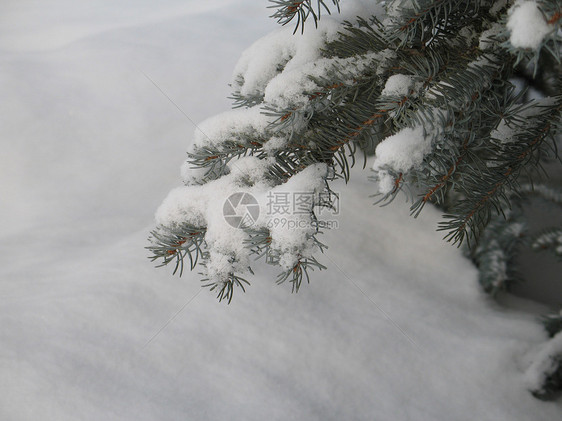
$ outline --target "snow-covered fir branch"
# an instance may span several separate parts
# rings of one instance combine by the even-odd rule
[[[252,273],[250,255],[266,256],[265,261],[281,268],[281,281],[291,275],[297,290],[309,266],[324,268],[315,256],[322,250],[319,239],[322,209],[333,208],[338,196],[331,193],[330,182],[341,177],[348,182],[354,161],[373,153],[373,188],[384,203],[407,188],[415,197],[411,210],[416,216],[428,202],[446,208],[446,219],[440,227],[453,242],[477,241],[495,215],[506,213],[511,205],[513,191],[517,191],[521,174],[534,174],[560,130],[562,95],[555,95],[536,101],[526,101],[521,90],[511,81],[525,65],[537,79],[543,77],[541,60],[560,65],[560,5],[558,1],[397,0],[382,2],[315,2],[273,1],[274,15],[282,24],[294,22],[298,30],[288,25],[257,41],[244,52],[234,70],[231,84],[235,109],[216,116],[201,124],[195,135],[183,170],[184,186],[173,190],[159,209],[151,247],[155,259],[178,264],[187,256],[191,269],[197,261],[206,283],[219,291],[219,298],[230,298],[236,285],[243,287],[244,277]],[[292,226],[273,226],[271,197],[311,196],[301,213],[291,210]],[[492,289],[500,288],[507,279],[505,247],[488,241],[486,253],[495,272]],[[550,73],[540,82],[559,94],[562,80]],[[243,223],[232,225],[226,216],[240,216]],[[250,205],[254,206],[260,217],[251,218]],[[312,18],[314,25],[303,30],[307,18]],[[517,234],[511,226],[506,232]]]

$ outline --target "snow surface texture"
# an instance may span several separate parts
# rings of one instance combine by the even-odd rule
[[[439,215],[428,207],[416,222],[410,219],[404,202],[378,209],[371,206],[372,183],[365,181],[366,172],[356,171],[350,186],[336,186],[342,193],[340,229],[327,233],[322,240],[332,246],[322,260],[330,267],[294,296],[287,286],[274,286],[275,271],[260,265],[247,294],[237,295],[230,306],[217,303],[213,295],[200,288],[197,273],[174,278],[167,269],[154,270],[143,249],[153,224],[152,215],[167,190],[178,183],[177,169],[194,126],[147,78],[152,79],[193,122],[228,108],[226,82],[241,50],[274,27],[260,1],[190,1],[86,1],[52,0],[47,10],[39,0],[1,3],[0,73],[2,146],[0,157],[0,375],[0,420],[290,420],[560,420],[561,402],[541,403],[524,390],[529,361],[522,356],[546,340],[534,316],[539,309],[521,300],[501,308],[478,291],[475,270],[456,249],[444,244],[434,229]]]
[[[514,47],[530,49],[538,49],[546,35],[553,31],[556,26],[548,24],[543,14],[538,7],[536,1],[524,1],[518,0],[510,10],[509,18],[506,26],[511,31],[510,42]]]

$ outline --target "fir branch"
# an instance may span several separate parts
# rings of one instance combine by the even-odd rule
[[[416,215],[420,212],[422,207],[439,191],[445,187],[467,154],[469,141],[472,137],[468,134],[463,141],[461,151],[458,155],[454,163],[450,166],[445,174],[441,178],[438,183],[432,186],[423,196],[420,203],[418,205],[414,204],[411,209]]]
[[[526,375],[531,393],[537,398],[543,400],[556,400],[562,393],[562,334],[558,333],[542,346],[542,347],[535,357],[535,360],[527,370]]]
[[[558,227],[543,230],[542,232],[533,236],[531,240],[531,246],[532,250],[537,251],[543,251],[547,250],[552,252],[561,262],[562,260],[562,228]]]
[[[445,238],[456,243],[461,243],[470,227],[470,234],[477,237],[479,232],[490,221],[492,208],[494,207],[499,214],[505,206],[509,206],[509,200],[506,194],[506,188],[512,188],[521,170],[527,165],[534,165],[538,161],[530,159],[546,139],[554,135],[552,121],[560,119],[560,111],[562,107],[562,96],[554,100],[554,106],[543,106],[544,111],[536,115],[534,119],[525,122],[525,124],[517,134],[519,141],[510,143],[510,147],[496,152],[502,155],[496,158],[497,165],[479,171],[478,177],[474,177],[474,182],[468,184],[463,190],[467,193],[467,198],[459,203],[454,210],[454,214],[445,216],[451,221],[440,224],[440,230],[450,230]],[[530,135],[532,139],[525,141],[525,138]]]
[[[535,195],[540,197],[550,202],[557,204],[562,205],[562,190],[543,184],[524,183],[519,186],[519,190],[520,194]]]
[[[317,0],[315,8],[313,4],[313,0],[269,0],[273,4],[267,7],[277,9],[270,17],[277,19],[278,24],[285,25],[296,19],[294,34],[300,26],[302,32],[304,32],[304,27],[306,20],[310,17],[312,17],[316,27],[320,19],[322,9],[331,15],[331,12],[324,0]],[[336,7],[339,13],[339,0],[332,0],[332,4]]]
[[[466,18],[471,19],[476,14],[479,8],[479,1],[451,0],[427,0],[412,2],[412,8],[400,8],[401,16],[388,29],[393,32],[391,39],[399,40],[399,45],[404,46],[408,45],[423,48],[431,44],[433,40],[438,38],[437,34],[446,28],[450,28],[451,24],[450,22],[455,21],[458,26],[467,26]],[[449,19],[454,15],[457,19]]]
[[[326,44],[310,67],[309,79],[300,74],[286,96],[277,86],[280,97],[264,96],[266,85],[247,90],[256,93],[243,96],[244,74],[237,75],[234,85],[240,88],[232,96],[235,107],[258,107],[266,116],[255,125],[248,124],[233,128],[225,137],[221,134],[208,143],[202,141],[189,155],[190,165],[207,170],[201,184],[227,175],[234,160],[248,156],[270,160],[263,179],[272,185],[280,185],[314,163],[325,163],[330,169],[330,180],[337,178],[348,180],[358,153],[372,153],[379,142],[407,128],[423,128],[423,156],[408,169],[385,167],[388,192],[381,200],[391,201],[399,191],[420,188],[421,193],[411,209],[416,216],[429,201],[447,207],[448,219],[439,228],[449,231],[446,238],[460,244],[466,238],[476,240],[481,268],[488,267],[488,289],[495,291],[503,288],[516,278],[507,268],[512,266],[511,242],[520,241],[511,231],[517,224],[511,218],[502,226],[495,215],[513,216],[509,209],[519,191],[524,195],[528,186],[519,184],[522,172],[538,170],[548,143],[560,130],[561,96],[548,103],[522,103],[525,94],[514,95],[510,79],[516,71],[517,60],[522,59],[520,67],[535,57],[530,53],[517,51],[505,43],[507,34],[494,32],[507,18],[487,11],[493,2],[449,0],[416,0],[412,2],[393,1],[388,5],[411,4],[409,8],[396,7],[390,19],[360,19],[355,23],[345,23],[338,38]],[[208,254],[204,238],[204,227],[181,226],[175,229],[160,227],[153,233],[153,259],[162,259],[165,264],[172,262],[181,273],[183,257],[189,256],[192,268],[199,259],[204,265]],[[303,31],[306,18],[320,19],[320,9],[328,8],[324,1],[274,0],[275,16],[282,25],[294,21]],[[553,65],[560,57],[557,35],[553,35],[541,45],[541,68],[551,68],[540,76],[552,92],[559,93],[562,80]],[[261,229],[254,231],[248,230],[244,245],[254,257],[265,257],[267,264],[280,265],[280,253],[271,246],[271,232]],[[230,302],[234,290],[248,282],[233,273],[239,270],[233,266],[233,270],[220,272],[223,279],[205,281],[220,297]],[[290,280],[295,292],[308,277],[307,268],[324,267],[304,252],[297,264],[279,276],[278,281]],[[390,76],[407,75],[412,83],[406,90],[382,94]],[[560,26],[560,17],[553,1],[541,0],[540,6],[553,25]],[[288,58],[284,55],[275,72],[282,77]]]
[[[486,226],[471,254],[474,261],[479,270],[479,282],[485,292],[494,295],[501,291],[509,290],[512,285],[522,280],[517,271],[514,263],[527,230],[526,225],[523,220],[523,214],[519,209],[509,212],[506,218],[496,217]]]
[[[375,16],[369,20],[359,17],[356,24],[345,22],[339,37],[327,44],[323,51],[324,55],[329,58],[334,57],[339,57],[343,58],[354,57],[371,52],[380,53],[387,52],[388,55],[392,55],[392,52],[397,46],[393,40],[389,39],[381,22]]]
[[[541,317],[541,321],[550,338],[554,337],[557,333],[562,332],[562,312],[558,314],[545,315]]]
[[[219,301],[226,300],[229,305],[231,302],[236,288],[240,288],[244,292],[246,292],[244,284],[249,285],[251,284],[245,279],[230,272],[228,276],[225,280],[215,281],[211,280],[207,278],[202,279],[201,282],[204,282],[203,287],[209,287],[211,291],[217,291],[217,298]]]
[[[202,227],[198,227],[188,224],[183,224],[176,228],[160,226],[156,229],[152,231],[149,240],[152,245],[145,247],[152,252],[152,256],[149,257],[152,262],[161,258],[161,262],[157,267],[165,266],[174,261],[175,261],[174,275],[179,270],[179,275],[183,275],[184,259],[188,256],[191,270],[193,270],[203,253],[204,238],[206,233],[206,228]]]
[[[305,281],[310,284],[310,279],[308,271],[316,269],[321,270],[327,269],[326,267],[320,263],[313,257],[299,259],[293,268],[279,274],[277,278],[277,284],[281,284],[288,280],[292,285],[292,292],[296,294],[299,290],[303,280],[307,280]]]
[[[219,146],[208,145],[195,148],[192,152],[188,152],[188,161],[191,166],[195,168],[203,168],[208,169],[203,179],[210,180],[215,179],[227,173],[228,171],[227,164],[231,161],[246,156],[256,155],[262,149],[263,145],[264,139],[260,137],[246,139],[247,144],[242,144],[235,141],[228,141],[224,142]]]

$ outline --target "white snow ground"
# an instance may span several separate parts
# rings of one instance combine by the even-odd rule
[[[257,38],[275,27],[261,1],[124,0],[69,1],[18,0],[0,4],[0,142],[0,416],[0,420],[406,420],[553,420],[562,418],[562,402],[541,403],[526,392],[524,370],[531,363],[526,356],[546,339],[535,319],[537,306],[518,300],[511,303],[518,310],[496,305],[478,291],[475,271],[456,249],[444,244],[434,229],[439,214],[428,208],[417,221],[410,220],[403,202],[382,209],[370,206],[373,186],[359,170],[342,194],[340,227],[322,238],[331,247],[323,261],[329,267],[293,296],[288,285],[274,286],[276,272],[260,266],[247,293],[237,295],[230,306],[217,303],[212,293],[200,289],[196,273],[174,278],[168,269],[153,269],[144,249],[155,209],[171,187],[179,184],[179,167],[196,122],[229,107],[227,82],[239,53]],[[179,106],[189,120],[155,87],[150,78]]]

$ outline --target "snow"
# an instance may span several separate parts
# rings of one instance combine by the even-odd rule
[[[547,378],[553,376],[562,360],[562,332],[558,332],[553,338],[540,348],[540,350],[533,356],[531,364],[525,373],[528,388],[532,391],[539,392],[542,390]]]
[[[407,204],[397,202],[383,208],[371,207],[373,185],[358,168],[349,185],[335,185],[342,195],[339,229],[326,232],[321,240],[331,247],[320,259],[329,270],[313,273],[312,281],[294,296],[287,285],[275,286],[276,271],[259,264],[246,294],[236,294],[230,306],[217,303],[213,294],[201,289],[197,272],[175,278],[168,269],[155,269],[144,251],[156,208],[170,188],[180,184],[178,169],[195,127],[184,115],[197,122],[229,108],[227,82],[241,50],[275,27],[262,3],[248,0],[192,2],[165,0],[159,2],[51,0],[48,8],[38,1],[3,2],[0,53],[2,152],[0,156],[0,375],[0,420],[120,420],[343,420],[556,420],[562,413],[561,402],[539,402],[526,391],[524,355],[547,341],[534,317],[545,309],[513,298],[500,307],[478,291],[475,268],[434,230],[440,214],[428,206],[416,221],[409,218]],[[148,75],[182,109],[181,113],[144,75]],[[64,37],[61,28],[75,28]]]
[[[423,159],[431,150],[431,142],[433,137],[426,133],[422,126],[418,126],[414,128],[407,127],[401,130],[397,133],[386,138],[382,142],[377,145],[375,152],[376,157],[372,169],[379,172],[379,191],[386,194],[394,189],[394,182],[387,169],[391,169],[398,173],[407,171],[422,164]]]
[[[196,226],[205,226],[206,219],[204,215],[208,200],[207,187],[205,186],[195,185],[191,186],[178,187],[172,190],[164,200],[156,212],[155,219],[158,224],[171,227],[180,225],[184,223],[190,224]]]
[[[292,25],[287,25],[258,40],[244,51],[234,70],[231,84],[236,92],[246,97],[264,97],[265,101],[280,109],[295,108],[308,103],[308,96],[302,95],[303,91],[313,93],[319,89],[309,76],[325,77],[333,66],[333,60],[321,59],[321,49],[329,42],[335,40],[343,21],[355,22],[357,16],[365,16],[380,15],[383,11],[382,6],[375,2],[361,0],[342,2],[341,12],[322,16],[317,28],[295,33]],[[356,67],[356,74],[366,63],[350,63],[351,67]]]
[[[511,44],[516,48],[535,49],[539,48],[543,40],[548,34],[554,30],[555,26],[547,23],[546,19],[535,1],[523,1],[519,0],[510,8],[508,21],[506,25],[511,32],[510,39]]]
[[[207,119],[199,124],[195,131],[192,144],[194,148],[206,146],[217,147],[227,141],[238,141],[242,142],[244,137],[239,133],[253,133],[259,135],[264,135],[267,128],[271,121],[263,113],[259,106],[249,108],[229,110]]]
[[[321,20],[318,30],[293,35],[293,28],[289,26],[283,27],[257,41],[243,53],[234,70],[232,84],[242,95],[251,96],[263,94],[270,81],[283,71],[289,72],[293,69],[298,68],[319,58],[320,54],[320,48],[337,33],[339,26],[335,19],[326,18]]]
[[[504,28],[502,24],[498,23],[494,23],[491,28],[482,32],[479,41],[479,48],[483,50],[487,50],[488,49],[493,48],[496,39],[494,38],[501,34]]]
[[[490,137],[495,140],[503,144],[509,143],[513,141],[514,132],[513,128],[510,127],[508,122],[503,118],[502,118],[499,123],[497,127],[490,132]]]
[[[489,256],[489,260],[488,264],[490,273],[494,273],[495,279],[490,282],[494,288],[500,289],[503,283],[508,279],[507,270],[507,260],[508,258],[505,253],[501,248],[499,244],[496,240],[491,240],[489,248],[490,249]]]
[[[263,149],[269,154],[273,154],[277,151],[283,149],[287,144],[289,139],[285,137],[278,136],[274,136],[270,138],[269,138],[267,142],[264,144]]]
[[[387,3],[387,12],[388,16],[392,17],[397,18],[401,17],[402,10],[414,9],[414,2],[411,0],[393,0],[388,2]]]
[[[410,90],[413,84],[413,77],[409,75],[396,74],[389,77],[381,94],[383,96],[393,96],[404,97],[408,96]]]
[[[311,257],[314,250],[314,244],[311,238],[315,231],[310,213],[313,207],[313,201],[307,208],[284,215],[283,224],[278,221],[280,215],[267,210],[271,206],[272,198],[282,195],[290,201],[289,209],[295,209],[294,197],[298,195],[307,195],[314,198],[323,190],[327,169],[326,164],[314,164],[304,169],[285,183],[274,187],[265,177],[274,160],[248,156],[229,162],[230,173],[222,177],[201,185],[189,185],[175,188],[167,196],[157,210],[155,218],[157,225],[173,229],[185,224],[189,224],[195,227],[206,227],[205,241],[212,253],[202,272],[214,281],[226,278],[231,271],[240,274],[247,273],[250,262],[250,251],[245,245],[249,238],[246,232],[233,226],[224,216],[224,205],[232,194],[248,194],[261,208],[257,219],[252,221],[252,228],[269,228],[271,237],[271,249],[279,253],[281,260],[281,267],[285,270],[293,268],[300,256]],[[243,210],[235,214],[241,214]],[[229,263],[231,256],[233,260]]]
[[[262,226],[269,228],[272,240],[271,245],[272,249],[280,251],[280,266],[285,270],[292,269],[298,261],[300,256],[311,257],[317,251],[311,238],[315,230],[309,215],[304,211],[313,210],[312,202],[310,206],[286,216],[289,220],[284,224],[275,224],[275,219],[280,216],[270,212]],[[316,198],[324,188],[324,182],[328,170],[327,165],[318,163],[310,166],[292,177],[287,182],[272,189],[266,196],[271,193],[274,198],[276,193],[288,194],[292,209],[296,208],[295,196],[305,194]],[[267,203],[262,195],[260,203]]]

